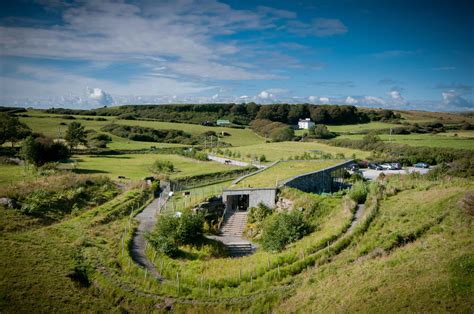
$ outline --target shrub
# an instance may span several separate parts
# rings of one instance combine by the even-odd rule
[[[63,143],[59,142],[54,142],[52,138],[42,136],[35,138],[30,136],[23,142],[20,154],[27,162],[31,163],[37,167],[41,166],[48,162],[54,162],[64,160],[70,157],[70,152],[68,148]]]
[[[256,207],[253,207],[248,210],[248,222],[251,223],[259,223],[263,221],[266,217],[272,214],[272,210],[268,207],[261,203]]]
[[[326,126],[327,125],[319,124],[314,126],[309,129],[309,135],[312,137],[319,139],[327,139],[334,138],[336,135],[334,133],[330,132]]]
[[[349,190],[348,194],[350,198],[359,204],[365,203],[367,197],[368,191],[366,186],[364,182],[360,181],[356,181],[358,182],[355,182],[351,189]]]
[[[164,161],[159,160],[155,161],[151,168],[151,171],[157,173],[170,173],[175,171],[174,164],[169,161]]]
[[[311,231],[310,225],[305,221],[302,212],[294,211],[290,213],[280,213],[270,216],[265,222],[262,235],[262,246],[265,250],[272,251],[281,251],[289,244],[298,240]]]
[[[171,257],[176,256],[179,252],[179,246],[184,245],[190,245],[195,246],[203,241],[204,215],[201,213],[194,213],[190,211],[184,211],[180,217],[173,215],[164,215],[160,216],[154,229],[148,236],[148,239],[155,249],[160,252]]]

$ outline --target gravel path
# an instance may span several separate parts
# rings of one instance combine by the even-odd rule
[[[249,163],[241,161],[231,159],[227,158],[220,157],[210,154],[208,154],[208,159],[213,161],[230,165],[246,167],[251,165],[256,167],[260,169],[261,168],[266,168],[266,166],[264,165],[252,163]]]
[[[135,217],[139,221],[139,225],[132,239],[130,253],[132,260],[141,266],[147,269],[152,276],[160,280],[162,279],[159,273],[154,265],[147,257],[145,253],[146,243],[145,234],[150,231],[151,231],[156,222],[156,217],[157,215],[168,200],[169,196],[169,184],[161,193],[159,198],[155,198],[144,210]]]

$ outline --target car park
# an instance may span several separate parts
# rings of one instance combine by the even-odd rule
[[[383,170],[383,168],[379,165],[375,163],[369,163],[368,166],[368,168],[375,170]]]
[[[429,164],[422,162],[420,162],[415,164],[414,163],[413,167],[418,168],[429,168]]]
[[[400,170],[402,169],[402,165],[399,163],[390,163],[391,166],[392,164],[393,170]]]

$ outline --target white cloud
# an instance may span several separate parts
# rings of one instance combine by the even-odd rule
[[[459,109],[473,110],[474,108],[474,101],[468,100],[461,96],[462,95],[454,90],[443,91],[442,94],[443,104],[447,106]]]
[[[264,90],[260,92],[257,97],[263,99],[267,99],[274,98],[274,95],[271,93],[265,90]]]
[[[111,95],[99,88],[94,88],[89,90],[89,98],[94,100],[97,101],[98,104],[103,105],[109,105],[114,104],[114,101]]]
[[[354,105],[358,103],[357,99],[354,98],[350,96],[349,96],[345,99],[345,103],[349,105]]]
[[[319,100],[321,103],[328,104],[330,101],[331,100],[327,97],[320,97]]]
[[[387,93],[393,100],[398,101],[402,101],[404,100],[400,92],[401,91],[396,90],[392,90]]]
[[[309,102],[314,103],[316,103],[318,101],[318,97],[316,96],[309,96],[308,98]]]
[[[381,98],[374,96],[364,96],[363,100],[365,103],[365,104],[373,106],[373,105],[380,106],[384,106],[386,105],[386,101]]]

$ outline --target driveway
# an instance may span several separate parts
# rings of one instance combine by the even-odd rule
[[[258,164],[253,164],[237,160],[229,159],[230,158],[219,157],[214,155],[208,154],[208,159],[213,161],[230,165],[246,167],[251,165],[256,167],[260,169],[261,168],[265,168],[266,166]]]

